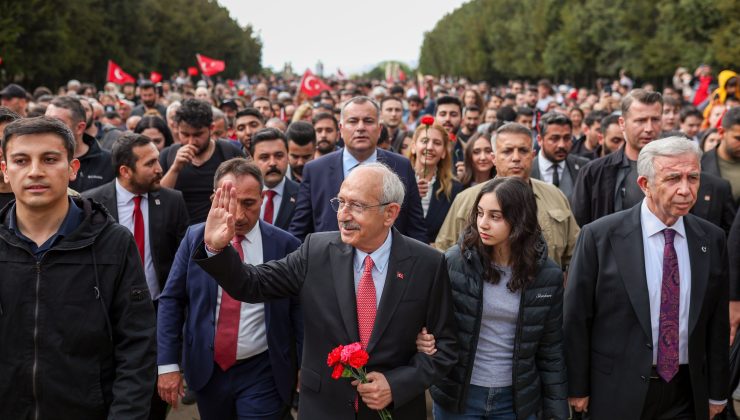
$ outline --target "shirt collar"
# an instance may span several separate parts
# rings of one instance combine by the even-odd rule
[[[392,242],[392,232],[389,231],[386,239],[381,246],[370,254],[366,253],[356,248],[355,249],[353,264],[355,271],[359,271],[363,269],[365,256],[370,255],[373,261],[374,265],[380,272],[384,271],[389,261]]]
[[[245,235],[245,239],[250,243],[254,243],[256,240],[261,234],[260,225],[259,220],[252,229]]]
[[[269,190],[271,190],[275,192],[278,196],[282,196],[284,191],[285,181],[286,183],[286,177],[284,176],[280,182],[274,187],[270,188],[266,187],[267,186],[263,187],[263,192]]]
[[[541,150],[538,154],[538,162],[541,174],[546,171],[551,170],[552,165],[556,163],[551,161],[543,154]],[[558,167],[562,170],[565,166],[565,160],[557,163]]]
[[[683,217],[679,217],[677,221],[670,227],[665,225],[649,208],[647,204],[647,200],[643,199],[641,204],[640,215],[642,228],[646,235],[649,237],[662,232],[664,229],[669,228],[674,229],[681,237],[685,238],[686,236]]]
[[[347,173],[353,169],[360,164],[377,162],[377,148],[375,148],[372,154],[365,160],[361,162],[356,159],[352,154],[348,152],[347,148],[345,147],[342,152],[343,166],[344,171]]]
[[[68,196],[69,204],[68,212],[58,230],[46,243],[51,246],[58,241],[74,232],[78,228],[82,221],[83,217],[83,212],[72,199]],[[31,243],[35,243],[23,234],[18,228],[16,216],[16,203],[13,204],[9,212],[9,221],[8,228],[20,238]]]
[[[121,185],[117,177],[115,180],[116,196],[116,200],[118,205],[126,204],[132,201],[138,194],[134,194]],[[148,196],[147,193],[143,194],[140,194],[145,200]]]

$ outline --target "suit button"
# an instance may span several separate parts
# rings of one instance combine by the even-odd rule
[[[654,348],[653,347],[652,343],[646,343],[646,347],[650,349]]]

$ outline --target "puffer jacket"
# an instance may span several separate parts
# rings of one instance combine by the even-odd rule
[[[37,261],[25,242],[21,241],[8,227],[10,205],[5,208],[0,216],[0,419],[147,419],[156,375],[155,315],[136,245],[129,231],[115,222],[102,206],[88,199],[72,198],[85,215],[75,231],[61,239]]]
[[[546,245],[542,239],[536,280],[522,292],[515,337],[512,376],[514,408],[517,418],[522,419],[542,410],[545,419],[567,419],[569,414],[567,402],[567,378],[563,351],[562,322],[563,276],[562,269],[547,257]],[[461,251],[459,243],[448,250],[446,256],[451,284],[460,351],[458,362],[449,375],[430,389],[434,401],[448,411],[463,412],[470,383],[480,330],[483,304],[483,267],[477,252],[472,250]]]

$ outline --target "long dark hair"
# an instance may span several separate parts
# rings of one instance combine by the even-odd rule
[[[134,129],[134,133],[141,134],[145,129],[149,128],[153,128],[158,130],[163,135],[164,139],[164,147],[170,146],[174,142],[173,136],[165,120],[158,116],[144,115]]]
[[[466,188],[471,187],[475,179],[475,170],[473,160],[473,151],[475,142],[481,138],[488,140],[493,149],[493,144],[491,140],[491,135],[486,133],[478,133],[476,132],[468,141],[464,149],[464,172],[460,180],[461,184]],[[489,179],[493,179],[496,175],[496,169],[494,164],[491,169],[489,175]]]
[[[491,256],[494,250],[492,246],[487,246],[482,243],[477,229],[478,206],[482,196],[491,193],[495,194],[504,218],[511,228],[509,239],[511,255],[512,277],[507,286],[511,291],[524,290],[534,279],[538,270],[537,263],[538,258],[543,249],[541,238],[541,230],[537,217],[537,205],[533,191],[524,181],[516,177],[498,177],[486,183],[477,196],[464,231],[461,246],[462,250],[473,250],[477,252],[484,269],[484,280],[496,284],[500,281],[501,273],[493,266]]]

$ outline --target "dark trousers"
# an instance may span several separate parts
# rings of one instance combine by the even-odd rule
[[[666,382],[659,376],[654,367],[651,376],[648,391],[642,413],[641,419],[646,420],[690,420],[695,418],[694,404],[689,369],[689,365],[680,365],[678,372],[670,382]]]
[[[226,420],[230,419],[249,420],[279,420],[283,418],[288,407],[281,399],[275,384],[267,351],[260,354],[238,362],[225,372],[214,363],[213,373],[208,383],[201,389],[195,392],[199,412],[203,420]]]

